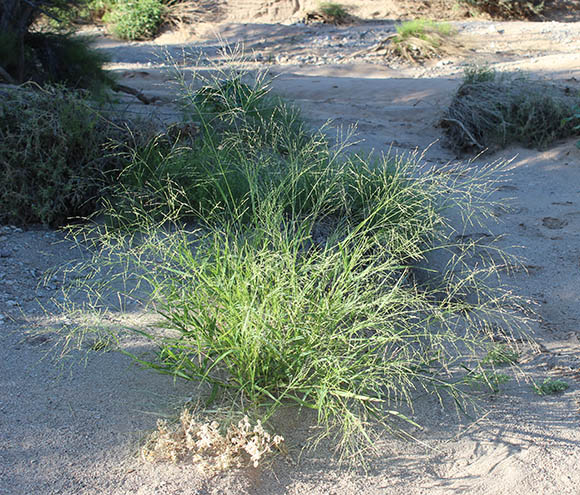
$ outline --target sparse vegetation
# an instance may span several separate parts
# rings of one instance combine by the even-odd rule
[[[519,356],[518,352],[509,346],[502,344],[496,344],[491,347],[486,355],[482,361],[482,364],[492,366],[500,366],[511,365],[517,363]]]
[[[566,390],[569,388],[569,384],[563,380],[557,379],[547,378],[540,384],[534,384],[533,389],[535,393],[542,396],[547,395],[552,395],[564,392]]]
[[[455,32],[450,24],[423,19],[404,22],[396,26],[396,33],[388,36],[369,50],[373,52],[382,53],[388,57],[399,57],[412,63],[422,62],[427,59],[438,58],[442,56],[457,53],[461,50],[454,38]]]
[[[348,13],[347,9],[341,4],[330,2],[321,2],[315,11],[307,13],[305,20],[307,22],[319,22],[338,25],[342,24],[346,24],[352,21],[352,17]]]
[[[451,38],[454,32],[450,24],[444,23],[440,23],[428,20],[415,20],[406,22],[396,26],[397,34],[392,40],[391,48],[393,53],[410,61],[414,62],[426,59],[437,58],[444,54],[457,49],[456,45]]]
[[[476,13],[484,12],[494,17],[503,18],[534,18],[540,15],[544,6],[544,0],[456,0],[461,4],[466,6]]]
[[[514,142],[527,147],[545,148],[558,139],[578,135],[580,122],[574,112],[574,108],[579,104],[580,95],[569,89],[541,80],[533,80],[523,74],[496,73],[487,69],[472,69],[466,75],[442,121],[451,145],[460,150],[476,148],[482,149],[506,146]]]
[[[500,386],[510,381],[511,377],[505,373],[501,373],[484,370],[479,372],[475,371],[470,371],[463,380],[464,383],[472,387],[482,387],[494,393],[498,393],[500,390]]]
[[[268,81],[232,70],[213,74],[202,90],[186,88],[183,102],[199,134],[177,146],[168,145],[165,135],[158,136],[145,154],[137,150],[129,154],[130,166],[116,181],[121,185],[104,213],[111,220],[103,225],[82,226],[72,234],[94,253],[92,260],[73,269],[87,276],[75,285],[88,297],[87,311],[105,311],[111,293],[149,305],[164,319],[164,330],[120,329],[116,339],[133,330],[155,344],[155,354],[133,356],[139,363],[164,373],[212,385],[215,399],[246,405],[245,411],[266,422],[285,403],[316,410],[324,434],[337,433],[342,452],[372,444],[368,422],[377,421],[388,428],[406,419],[394,406],[404,400],[412,403],[414,390],[420,388],[435,394],[450,393],[459,401],[462,391],[445,374],[486,347],[493,328],[488,319],[505,321],[507,340],[515,329],[506,294],[488,287],[485,279],[496,271],[492,261],[472,267],[461,253],[436,274],[441,283],[435,290],[415,282],[414,264],[450,240],[446,209],[461,208],[467,218],[489,205],[495,167],[463,172],[461,181],[456,175],[430,171],[412,157],[380,157],[346,152],[343,140],[333,146],[323,131],[307,132],[293,108],[270,96]],[[94,330],[80,324],[63,329],[68,344]],[[196,218],[193,228],[184,226],[185,218]]]

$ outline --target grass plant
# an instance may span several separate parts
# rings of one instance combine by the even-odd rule
[[[341,4],[330,2],[321,2],[315,11],[306,13],[305,22],[319,22],[338,25],[347,24],[352,21],[352,17],[348,13],[347,9]]]
[[[396,26],[396,34],[392,37],[388,54],[398,56],[412,62],[416,62],[428,59],[441,57],[444,54],[450,54],[458,51],[458,47],[456,43],[453,39],[455,32],[450,24],[437,22],[425,19],[419,19],[410,21],[404,22]]]
[[[569,89],[557,86],[547,81],[531,79],[524,74],[496,73],[492,71],[474,69],[466,74],[466,78],[454,97],[442,121],[452,146],[460,150],[478,149],[504,147],[512,143],[517,143],[527,147],[545,148],[557,140],[579,134],[580,121],[574,110],[580,103],[580,94]]]
[[[456,233],[446,215],[460,212],[466,225],[485,213],[501,164],[456,172],[426,167],[417,156],[380,156],[350,152],[340,136],[334,144],[323,131],[310,131],[301,123],[298,110],[271,96],[268,79],[260,75],[251,77],[232,67],[184,87],[184,108],[199,132],[193,141],[175,147],[159,135],[146,152],[135,150],[105,213],[110,222],[85,225],[70,232],[93,256],[71,270],[85,275],[75,283],[86,301],[84,309],[95,312],[108,310],[111,296],[138,301],[162,317],[160,328],[118,328],[114,338],[122,342],[124,334],[139,335],[152,343],[154,352],[144,355],[122,350],[147,368],[211,386],[211,399],[225,400],[264,422],[285,405],[315,410],[322,437],[335,434],[342,453],[373,445],[371,425],[378,423],[389,429],[409,418],[400,413],[400,403],[412,404],[415,394],[426,391],[441,396],[449,394],[461,405],[463,381],[453,378],[463,362],[471,362],[499,331],[508,341],[522,322],[513,314],[513,299],[496,284],[493,259],[473,263],[451,242]],[[423,270],[440,281],[434,290],[416,281],[420,263],[438,251],[449,257],[442,267]],[[63,338],[69,346],[92,330],[81,323],[63,328]]]

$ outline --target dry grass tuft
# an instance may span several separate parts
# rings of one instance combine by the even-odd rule
[[[266,431],[260,421],[253,426],[246,415],[238,423],[231,423],[226,429],[216,420],[202,419],[186,408],[181,412],[178,422],[171,424],[165,420],[158,420],[157,429],[150,437],[141,451],[143,459],[150,461],[193,462],[202,474],[213,474],[230,468],[243,467],[250,465],[257,467],[262,464],[266,456],[272,452],[272,448],[280,449],[284,441],[280,435],[272,435]]]

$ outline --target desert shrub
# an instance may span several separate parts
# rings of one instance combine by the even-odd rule
[[[511,143],[517,143],[528,147],[545,148],[556,140],[577,135],[580,122],[575,115],[574,110],[580,100],[578,93],[543,80],[533,80],[521,74],[497,74],[493,72],[478,73],[469,73],[454,97],[442,121],[451,144],[458,149],[463,150],[475,147],[480,149],[506,146]]]
[[[330,2],[321,2],[315,11],[306,13],[305,22],[319,22],[339,25],[351,22],[352,18],[348,13],[347,9],[341,4]]]
[[[387,50],[387,55],[392,55],[400,57],[412,62],[416,62],[426,59],[437,58],[444,54],[449,54],[458,50],[458,46],[453,39],[454,31],[450,24],[446,23],[440,23],[429,20],[420,19],[402,23],[396,26],[396,34],[389,39],[390,43]]]
[[[265,421],[287,403],[315,410],[323,435],[338,432],[339,447],[349,449],[372,443],[369,425],[375,420],[389,429],[406,418],[395,405],[413,401],[418,390],[440,395],[449,392],[460,404],[465,380],[453,378],[461,363],[476,359],[497,332],[509,340],[519,320],[511,315],[509,297],[499,288],[492,289],[485,280],[494,273],[493,259],[470,265],[462,249],[446,251],[454,232],[444,213],[461,209],[467,222],[488,205],[496,166],[461,171],[428,169],[414,157],[378,157],[348,153],[341,139],[333,145],[323,131],[306,131],[297,119],[286,117],[298,113],[269,95],[268,81],[233,72],[217,74],[200,89],[186,88],[184,96],[197,133],[168,144],[165,136],[158,136],[146,154],[135,150],[131,164],[120,176],[118,189],[103,213],[114,221],[82,226],[70,233],[95,255],[87,262],[69,268],[82,275],[68,295],[71,302],[80,290],[88,302],[78,310],[106,312],[112,294],[148,305],[163,318],[162,329],[109,328],[115,341],[134,331],[154,344],[154,353],[136,355],[124,350],[141,364],[181,378],[211,385],[213,399],[244,405],[244,411]],[[430,288],[417,282],[418,263],[440,248],[451,257],[442,267],[424,270],[437,275],[438,283]],[[96,329],[79,323],[62,329],[65,344],[71,346]],[[184,224],[191,215],[197,222]]]
[[[165,6],[162,0],[118,0],[113,7],[104,17],[104,21],[111,26],[112,32],[121,39],[132,40],[140,40],[152,38],[156,35],[164,19]]]
[[[105,152],[103,147],[111,139],[120,138],[123,133],[117,127],[101,118],[89,104],[86,96],[81,93],[53,87],[39,91],[17,88],[0,88],[0,222],[16,224],[41,223],[47,225],[59,225],[71,217],[88,215],[94,211],[107,172],[118,166],[118,161]]]
[[[525,18],[536,17],[542,12],[544,4],[544,0],[458,0],[459,3],[465,5],[476,12],[484,12],[494,17],[505,18]]]

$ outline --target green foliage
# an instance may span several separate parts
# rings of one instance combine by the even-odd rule
[[[425,59],[436,58],[446,53],[451,53],[456,49],[455,42],[451,39],[455,32],[450,24],[446,23],[440,23],[424,19],[416,20],[404,22],[396,26],[396,35],[392,38],[392,42],[386,54],[392,54],[406,59],[411,62],[417,62]]]
[[[495,167],[461,171],[461,180],[452,171],[430,170],[413,157],[379,157],[348,153],[341,139],[333,146],[323,131],[306,132],[295,110],[269,95],[269,82],[258,75],[256,80],[232,70],[184,89],[184,107],[196,132],[182,133],[173,143],[166,134],[158,136],[146,149],[129,152],[130,166],[118,177],[119,188],[104,213],[111,220],[103,225],[85,225],[72,232],[94,256],[72,270],[85,276],[76,283],[88,300],[82,310],[106,313],[111,296],[148,304],[163,318],[162,329],[113,329],[115,342],[134,331],[154,343],[155,354],[129,354],[140,363],[161,372],[211,385],[222,400],[243,406],[265,420],[287,403],[315,410],[324,435],[336,431],[341,448],[349,450],[371,443],[369,421],[377,421],[388,428],[404,417],[395,405],[411,401],[417,388],[437,395],[447,392],[460,402],[461,387],[448,378],[452,369],[485,349],[498,320],[504,322],[508,340],[518,320],[508,316],[506,294],[484,282],[495,270],[492,259],[472,267],[463,255],[451,250],[449,262],[431,269],[441,282],[434,291],[418,283],[416,264],[451,241],[452,229],[443,213],[459,208],[468,220],[489,203]],[[65,343],[70,345],[93,330],[80,323],[62,330]],[[197,220],[188,226],[183,221],[191,216]]]
[[[427,41],[432,40],[435,44],[439,41],[432,38],[432,33],[437,33],[443,36],[447,36],[451,34],[453,30],[451,25],[448,23],[441,23],[425,19],[419,19],[405,22],[396,26],[398,40],[402,41],[412,37],[420,38]]]
[[[118,137],[121,133],[98,116],[81,93],[50,87],[40,92],[22,89],[2,89],[0,103],[0,223],[20,224],[39,223],[50,225],[61,224],[71,217],[90,214],[95,208],[105,173],[116,166],[115,161],[103,151],[103,146],[112,138]]]
[[[496,70],[488,66],[484,66],[472,65],[465,68],[464,73],[464,84],[482,83],[494,81],[497,75]]]
[[[104,17],[104,21],[111,25],[112,32],[119,38],[127,40],[140,40],[152,38],[156,35],[164,19],[165,6],[162,0],[118,0],[113,7]]]
[[[532,18],[536,17],[542,12],[544,5],[544,0],[456,0],[461,4],[465,5],[477,12],[483,12],[489,14],[494,17],[505,18]]]
[[[91,48],[87,39],[68,34],[46,33],[33,33],[26,38],[26,43],[29,50],[30,58],[29,62],[34,71],[29,74],[29,78],[41,84],[62,84],[71,88],[98,90],[113,83],[112,79],[102,67],[107,59],[103,54]]]
[[[459,149],[504,147],[512,143],[518,143],[526,147],[545,148],[557,140],[579,134],[580,120],[573,110],[580,104],[580,95],[569,90],[541,80],[533,80],[521,74],[496,73],[492,71],[474,69],[472,73],[467,71],[465,80],[456,93],[442,121],[452,145]]]
[[[576,131],[580,133],[580,106],[576,106],[572,111],[572,115],[562,120],[562,125],[572,124],[574,126],[572,131]],[[580,139],[576,144],[576,148],[580,149]]]
[[[60,29],[64,28],[69,29],[73,28],[75,25],[85,23],[97,23],[101,21],[106,13],[112,10],[117,0],[79,0],[73,5],[54,7],[48,11],[53,17],[49,18],[52,26]]]
[[[557,394],[563,392],[569,388],[568,383],[560,379],[556,379],[546,378],[540,385],[534,384],[533,389],[535,393],[542,396],[547,395],[552,395]]]
[[[480,387],[482,386],[494,393],[499,393],[501,385],[506,383],[511,380],[510,376],[504,373],[500,373],[483,370],[485,371],[478,372],[472,371],[465,376],[463,380],[464,383],[472,387]]]
[[[110,78],[102,68],[105,59],[103,55],[90,48],[88,40],[65,31],[30,30],[30,25],[21,19],[15,19],[10,16],[11,12],[0,11],[0,23],[8,24],[8,28],[0,29],[0,65],[15,82],[19,83],[31,80],[40,84],[63,84],[72,88],[89,88],[94,89],[111,83]],[[65,10],[76,3],[64,0],[59,2],[55,1],[44,2],[47,11],[58,9]],[[21,7],[26,12],[16,12],[19,16],[28,17],[28,22],[32,23],[40,13],[39,6],[29,9]]]
[[[519,354],[510,347],[504,344],[496,344],[490,348],[488,352],[482,361],[483,365],[498,366],[509,365],[517,363],[519,358]]]
[[[348,13],[346,9],[343,5],[337,3],[329,2],[321,2],[318,7],[318,11],[329,19],[329,21],[334,23],[339,24],[345,21],[348,17]]]

